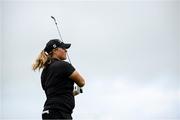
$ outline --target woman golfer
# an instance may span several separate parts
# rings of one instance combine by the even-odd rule
[[[73,92],[74,87],[74,83],[76,83],[79,87],[83,87],[85,85],[85,81],[82,76],[78,73],[72,65],[64,60],[66,60],[66,55],[67,51],[66,49],[70,48],[71,44],[67,44],[62,42],[58,39],[51,39],[46,45],[44,49],[40,54],[36,60],[32,67],[34,69],[32,70],[40,69],[38,70],[43,69],[41,75],[41,83],[42,87],[45,92],[47,99],[45,102],[44,107],[42,114],[42,118],[43,120],[48,119],[65,119],[72,120],[72,116],[71,115],[75,106],[75,103],[74,96],[78,94],[78,92]]]

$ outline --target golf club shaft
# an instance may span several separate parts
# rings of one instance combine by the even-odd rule
[[[55,18],[52,16],[51,17],[54,21],[59,35],[61,41],[64,42],[61,35],[60,31]],[[69,63],[71,64],[71,61],[68,53],[67,51],[67,55]]]

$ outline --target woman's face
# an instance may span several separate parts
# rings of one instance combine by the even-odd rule
[[[56,57],[62,60],[66,60],[66,56],[67,50],[64,48],[56,48],[58,49],[54,50],[54,57]]]

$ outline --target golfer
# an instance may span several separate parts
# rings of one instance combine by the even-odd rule
[[[42,118],[43,120],[50,119],[63,119],[72,120],[72,115],[75,104],[74,96],[80,93],[76,91],[73,91],[74,87],[74,83],[76,83],[79,87],[83,87],[85,85],[85,81],[84,79],[71,64],[63,60],[66,60],[67,49],[70,48],[71,44],[64,43],[62,42],[58,39],[53,39],[48,42],[47,43],[44,49],[40,54],[32,66],[32,67],[34,71],[38,69],[43,69],[41,75],[41,83],[42,87],[45,92],[47,98],[44,104],[44,108],[42,114]]]

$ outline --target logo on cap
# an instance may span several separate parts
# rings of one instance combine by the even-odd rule
[[[57,47],[55,43],[53,46],[53,48],[56,48]]]

